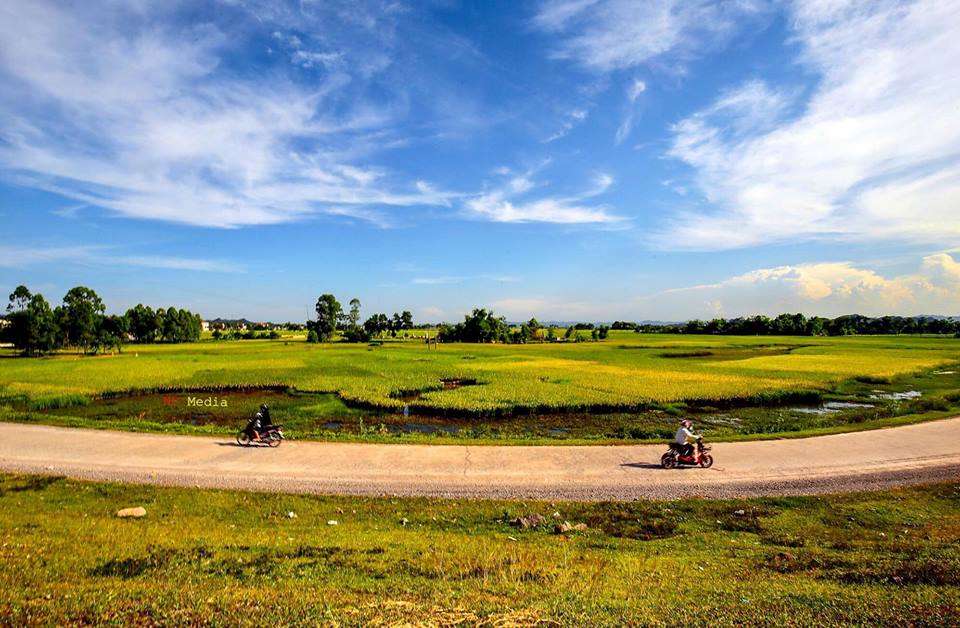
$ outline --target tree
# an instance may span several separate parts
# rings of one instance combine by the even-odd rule
[[[413,317],[410,311],[405,310],[401,313],[400,318],[401,328],[405,330],[411,330],[414,326]]]
[[[390,322],[387,316],[382,313],[378,313],[371,316],[364,322],[363,326],[365,331],[372,337],[378,336],[388,331]]]
[[[358,298],[352,298],[349,303],[350,309],[347,318],[349,327],[358,327],[360,320],[360,312],[361,304]]]
[[[96,337],[94,348],[96,350],[105,350],[111,348],[116,348],[119,353],[122,353],[122,347],[129,332],[129,321],[126,316],[114,315],[110,315],[101,318]]]
[[[92,289],[82,286],[77,286],[68,291],[63,300],[63,310],[67,344],[86,349],[93,346],[96,340],[96,335],[105,307],[101,299]]]
[[[136,306],[127,310],[126,315],[129,322],[129,332],[134,338],[136,342],[143,343],[155,342],[162,329],[162,321],[151,307],[138,304]]]
[[[312,327],[317,335],[317,342],[324,342],[329,341],[337,330],[337,326],[342,316],[342,306],[332,294],[323,294],[318,299],[315,308],[317,319],[311,322]]]
[[[38,355],[55,350],[59,345],[59,330],[54,313],[45,298],[40,294],[32,294],[23,286],[19,286],[10,296],[10,301],[8,305],[9,337],[15,348],[27,356]]]

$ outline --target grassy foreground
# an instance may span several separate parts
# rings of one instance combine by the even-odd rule
[[[739,500],[579,504],[294,496],[99,484],[29,476],[0,476],[0,623],[14,626],[32,623],[271,623],[364,625],[401,622],[518,624],[549,623],[592,625],[657,624],[765,624],[956,625],[960,620],[960,483],[847,496]],[[535,512],[551,521],[586,522],[587,531],[562,535],[547,529],[518,530],[506,521]],[[146,518],[121,520],[113,512],[139,504],[147,508]]]

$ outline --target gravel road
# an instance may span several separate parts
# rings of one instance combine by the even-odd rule
[[[748,496],[830,493],[877,489],[935,481],[960,479],[960,421],[960,417],[889,429],[798,439],[714,444],[715,465],[712,469],[661,470],[657,464],[665,446],[468,446],[287,442],[275,449],[263,447],[241,448],[228,438],[158,435],[0,423],[0,471],[65,475],[76,478],[176,486],[193,486],[296,493],[583,500],[669,499],[694,496],[714,498]]]

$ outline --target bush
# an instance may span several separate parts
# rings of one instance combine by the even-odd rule
[[[308,331],[307,338],[307,342],[312,343],[319,343],[319,336],[315,330],[312,329]]]

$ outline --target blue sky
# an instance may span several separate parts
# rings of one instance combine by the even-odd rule
[[[205,315],[302,321],[321,292],[362,299],[365,313],[411,309],[420,321],[456,320],[473,306],[489,306],[512,319],[679,319],[762,312],[960,314],[960,2],[936,2],[581,0],[529,2],[118,2],[36,2],[0,4],[0,291],[24,283],[56,302],[74,284],[93,286],[114,311],[139,303],[189,306]]]

